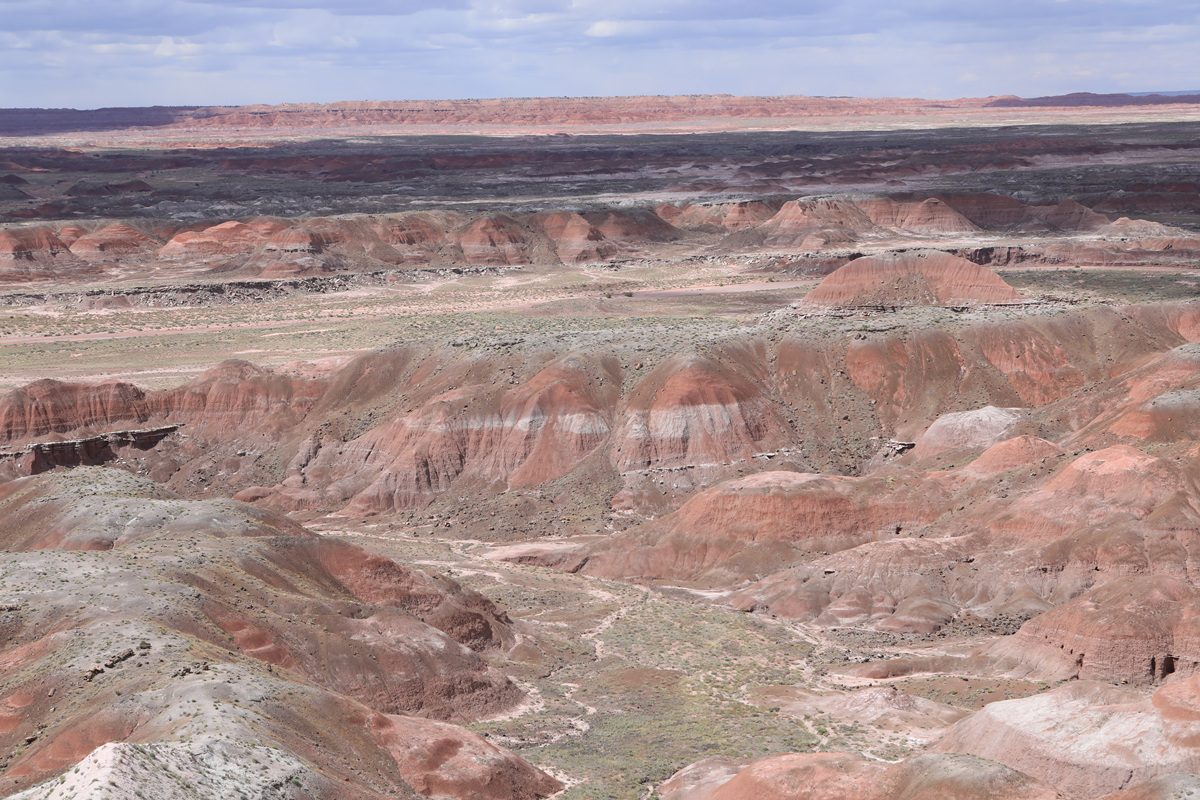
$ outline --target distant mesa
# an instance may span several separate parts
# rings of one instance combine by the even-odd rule
[[[117,183],[100,183],[89,181],[80,181],[68,189],[66,193],[71,196],[80,197],[106,197],[130,193],[153,192],[153,187],[142,180],[132,180],[127,182]]]
[[[1013,96],[943,100],[906,98],[698,95],[658,96],[514,98],[313,103],[211,107],[162,107],[78,109],[0,108],[0,136],[23,136],[85,131],[220,130],[251,131],[377,127],[449,128],[469,126],[510,130],[524,128],[540,129],[704,123],[704,127],[738,125],[753,120],[834,118],[916,113],[941,115],[975,112],[992,108],[1042,108],[1153,106],[1200,103],[1200,93],[1138,95],[1078,93],[1051,97],[1023,98]],[[352,168],[336,171],[342,178],[354,175]]]
[[[809,306],[852,308],[858,307],[957,306],[961,305],[1017,303],[1022,297],[998,275],[963,258],[939,251],[917,251],[866,257],[855,260],[833,272],[804,297],[803,304]]]
[[[1116,93],[1108,94],[1099,94],[1087,92],[1079,92],[1063,95],[1031,98],[1003,97],[988,103],[988,107],[1110,107],[1180,104],[1200,104],[1200,92],[1192,94],[1159,94],[1137,95]]]

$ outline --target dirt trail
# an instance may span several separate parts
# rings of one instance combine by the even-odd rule
[[[645,602],[650,595],[650,590],[644,587],[633,585],[631,587],[641,592],[639,597],[634,603],[626,603],[608,615],[597,625],[586,633],[579,636],[580,640],[592,642],[596,658],[597,662],[605,657],[605,646],[603,641],[600,637],[618,621],[623,618],[636,606]],[[602,589],[592,587],[589,591],[595,598],[607,600],[614,600],[618,599],[615,595]]]

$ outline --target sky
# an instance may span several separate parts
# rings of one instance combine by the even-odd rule
[[[27,0],[0,0],[0,107],[74,107],[190,105],[500,97],[672,94],[807,95],[946,98],[1011,94],[1029,97],[1074,92],[1138,92],[1200,89],[1200,0],[794,0],[447,0]]]

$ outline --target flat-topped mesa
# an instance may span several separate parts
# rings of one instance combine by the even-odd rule
[[[1019,303],[1023,299],[1016,291],[995,273],[957,256],[942,252],[926,250],[866,257],[851,262],[829,275],[803,299],[802,305],[814,307],[839,308],[931,306],[953,306]]]

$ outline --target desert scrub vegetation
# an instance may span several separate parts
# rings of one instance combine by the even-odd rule
[[[583,780],[563,793],[566,799],[641,798],[653,786],[687,764],[709,756],[749,758],[811,749],[818,741],[801,720],[750,703],[749,690],[757,686],[801,684],[810,646],[785,627],[733,610],[579,576],[547,573],[545,582],[535,580],[536,568],[518,567],[528,612],[522,618],[542,624],[537,633],[549,652],[543,673],[529,680],[539,691],[540,708],[512,719],[472,726],[536,763]],[[473,588],[514,601],[512,586],[473,576]]]
[[[1200,298],[1200,274],[1189,272],[1106,269],[1076,269],[1019,270],[998,270],[997,274],[1015,288],[1042,292],[1076,294],[1084,296],[1109,298],[1133,302],[1181,300]]]

